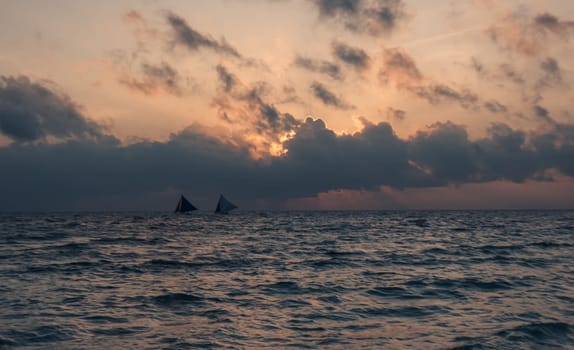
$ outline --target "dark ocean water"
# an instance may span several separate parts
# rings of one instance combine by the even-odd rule
[[[288,348],[333,349],[536,349],[574,348],[574,212],[471,212],[381,212],[235,213],[229,216],[152,214],[0,214],[0,348],[43,349],[186,349],[211,348],[262,349]]]

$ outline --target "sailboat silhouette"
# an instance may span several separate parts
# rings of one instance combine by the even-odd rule
[[[220,214],[227,214],[232,210],[237,208],[237,206],[228,200],[221,194],[220,195],[219,200],[217,206],[215,210],[215,213]]]
[[[190,212],[198,209],[186,199],[184,195],[181,195],[179,201],[175,210],[176,213],[183,213]]]

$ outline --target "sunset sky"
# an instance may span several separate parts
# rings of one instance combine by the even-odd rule
[[[64,1],[0,0],[0,210],[172,210],[182,192],[198,207],[211,210],[221,192],[244,209],[425,209],[574,208],[574,1],[555,0],[220,0]]]

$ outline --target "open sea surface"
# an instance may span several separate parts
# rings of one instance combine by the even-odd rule
[[[456,211],[414,212],[237,212],[223,217],[205,213],[182,215],[150,213],[78,214],[0,214],[0,349],[10,349],[452,349],[574,349],[574,211]]]

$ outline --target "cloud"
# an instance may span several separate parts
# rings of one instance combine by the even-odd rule
[[[380,82],[385,85],[394,84],[397,88],[405,90],[420,98],[425,100],[429,103],[435,105],[442,103],[457,103],[462,107],[466,109],[480,109],[480,97],[469,89],[465,88],[459,88],[445,83],[437,82],[430,78],[425,77],[418,68],[414,59],[402,48],[384,48],[382,55],[382,66],[378,74]]]
[[[499,68],[500,73],[503,78],[512,82],[515,84],[520,85],[524,84],[526,81],[524,77],[524,74],[516,71],[516,69],[509,64],[502,64]]]
[[[400,188],[407,182],[418,185],[424,182],[425,178],[419,178],[420,172],[408,164],[407,144],[398,138],[390,125],[386,123],[374,124],[364,121],[364,129],[354,134],[336,135],[332,130],[328,129],[323,121],[309,118],[300,126],[293,138],[285,142],[286,154],[271,161],[269,170],[272,177],[283,183],[291,192],[290,197],[303,197],[334,189],[345,188],[363,190],[375,190],[384,182]],[[278,187],[274,189],[273,196],[284,196],[285,189]],[[300,174],[295,177],[290,174]]]
[[[383,49],[383,66],[379,72],[379,79],[385,84],[392,82],[400,86],[403,85],[408,85],[422,81],[424,78],[417,66],[413,58],[401,48],[390,48],[388,49]]]
[[[536,139],[544,136],[533,133],[529,135],[525,132],[520,130],[515,130],[503,123],[495,123],[490,126],[486,137],[473,143],[475,146],[473,153],[475,160],[475,173],[471,176],[478,182],[484,182],[498,180],[506,180],[518,183],[522,183],[528,179],[536,178],[540,173],[551,167],[545,167],[543,159],[535,147],[530,147]]]
[[[319,10],[320,18],[342,23],[347,30],[357,33],[363,33],[375,36],[388,35],[395,31],[409,17],[406,10],[406,6],[402,0],[310,0],[316,5]]]
[[[568,176],[574,176],[573,169],[568,157],[574,154],[574,138],[569,125],[565,130],[554,127],[543,133],[527,132],[512,129],[508,125],[499,123],[491,126],[486,137],[475,141],[469,140],[466,130],[461,126],[449,122],[435,124],[427,131],[418,132],[416,136],[410,140],[409,145],[411,159],[438,182],[447,181],[454,184],[487,182],[503,180],[520,183],[529,179],[550,181],[550,178],[540,177],[544,172],[550,169],[557,169]]]
[[[230,72],[228,70],[225,66],[221,65],[217,65],[216,70],[218,77],[219,82],[223,89],[224,93],[229,93],[233,92],[236,88],[241,86],[242,84],[237,77]]]
[[[88,140],[53,144],[14,145],[0,149],[0,163],[4,165],[0,177],[0,209],[74,209],[77,202],[85,203],[100,197],[118,198],[135,197],[164,192],[190,192],[199,198],[212,196],[222,191],[239,200],[274,199],[278,200],[315,196],[320,193],[341,189],[376,191],[382,186],[399,189],[432,187],[498,181],[553,181],[547,174],[551,169],[570,177],[574,177],[574,126],[570,124],[549,125],[543,130],[528,132],[514,129],[504,124],[493,124],[484,137],[472,141],[464,127],[450,122],[434,124],[408,138],[399,138],[389,123],[371,123],[363,118],[364,128],[357,133],[338,135],[328,128],[322,120],[308,118],[295,129],[293,137],[283,142],[286,153],[258,160],[251,157],[249,143],[237,138],[209,134],[205,128],[195,125],[173,134],[167,142],[144,141],[126,146],[94,143]]]
[[[242,174],[254,174],[248,167],[257,165],[249,156],[249,149],[245,145],[226,141],[207,135],[192,126],[175,134],[166,142],[142,142],[122,147],[101,146],[88,142],[71,142],[55,145],[24,146],[0,148],[0,161],[13,165],[10,170],[0,173],[0,190],[4,194],[0,200],[0,208],[12,210],[19,208],[26,210],[40,206],[45,210],[76,209],[77,202],[96,201],[101,197],[121,199],[125,198],[143,196],[156,192],[194,188],[194,193],[200,195],[219,187],[220,192],[239,187],[240,183],[250,179]]]
[[[495,68],[487,67],[475,57],[471,57],[471,67],[481,78],[502,83],[507,82],[507,81],[517,85],[524,85],[526,82],[523,72],[517,71],[515,67],[511,64],[507,63],[500,64]]]
[[[552,77],[559,81],[562,80],[560,67],[556,59],[552,58],[553,57],[549,57],[544,61],[540,65],[543,70],[544,71]]]
[[[390,107],[387,110],[387,117],[391,119],[393,119],[400,122],[406,119],[406,112],[403,110],[397,109]]]
[[[223,65],[218,65],[216,68],[219,85],[219,93],[212,102],[212,105],[218,108],[219,115],[226,121],[235,124],[239,123],[246,127],[248,123],[258,134],[263,135],[272,140],[276,141],[284,134],[288,133],[298,126],[299,122],[290,113],[282,113],[272,104],[266,101],[266,97],[271,92],[271,86],[263,82],[259,82],[249,86],[243,83],[237,76],[232,73]]]
[[[477,168],[475,161],[474,146],[469,142],[467,131],[462,127],[449,122],[444,123],[437,123],[429,127],[428,131],[419,131],[414,138],[412,138],[408,144],[412,162],[422,169],[439,182],[443,179],[449,179],[448,182],[460,183],[469,181],[472,174],[476,172]]]
[[[0,132],[14,141],[19,143],[24,142],[45,141],[49,138],[63,140],[91,140],[101,142],[116,142],[115,138],[105,134],[105,128],[85,116],[78,105],[73,102],[67,95],[59,92],[52,86],[46,83],[33,82],[26,76],[14,77],[0,76]]]
[[[312,72],[320,73],[326,75],[335,80],[343,80],[343,77],[340,66],[334,63],[328,61],[322,60],[315,60],[307,57],[297,56],[294,61],[294,64],[298,67],[300,67]]]
[[[336,41],[332,43],[332,48],[333,54],[336,58],[345,63],[352,66],[357,69],[362,70],[369,68],[370,63],[370,58],[368,54],[363,50],[359,48],[352,47],[348,45],[341,42]]]
[[[353,109],[355,106],[350,105],[345,102],[339,97],[332,92],[324,85],[316,81],[311,84],[311,88],[313,95],[326,105],[334,107],[338,109],[344,110]]]
[[[319,9],[321,16],[335,16],[339,14],[355,14],[359,12],[360,6],[363,0],[330,0],[332,1],[324,0],[317,0],[315,2]]]
[[[180,75],[172,66],[165,62],[155,65],[143,62],[141,66],[141,78],[124,75],[118,79],[119,83],[134,91],[148,95],[152,95],[160,91],[164,91],[175,96],[181,96],[184,90],[183,83],[184,79]]]
[[[280,99],[277,103],[278,104],[295,103],[302,103],[301,99],[300,98],[297,94],[296,90],[293,86],[289,85],[284,85],[281,90],[282,92]]]
[[[135,10],[130,10],[122,16],[122,21],[131,27],[132,32],[137,42],[138,50],[134,53],[136,54],[146,50],[147,43],[148,39],[152,38],[156,38],[160,37],[160,33],[157,29],[153,28],[147,20],[139,11]]]
[[[242,57],[236,49],[226,42],[224,38],[218,41],[206,34],[202,34],[191,27],[184,18],[183,18],[171,12],[166,14],[166,18],[172,30],[172,37],[171,42],[173,46],[181,46],[186,48],[191,51],[197,51],[204,48],[209,49],[217,53],[232,57],[238,58]]]
[[[548,13],[543,13],[537,15],[534,19],[534,24],[543,30],[551,32],[563,38],[568,39],[570,35],[574,29],[574,21],[563,21],[558,18],[552,14]]]
[[[571,36],[574,31],[574,21],[564,21],[552,14],[548,13],[542,13],[532,17],[523,12],[518,12],[504,18],[500,23],[489,28],[487,32],[492,41],[502,49],[515,52],[529,56],[536,56],[544,53],[546,48],[552,40],[557,40],[565,42],[569,42]]]
[[[475,72],[479,74],[483,74],[485,72],[485,68],[484,64],[475,57],[471,57],[471,67]]]
[[[521,89],[522,97],[523,102],[527,104],[531,107],[541,102],[544,98],[544,89],[559,87],[562,93],[570,89],[567,77],[558,60],[553,57],[547,57],[539,62],[538,71],[531,69],[518,70],[512,63],[504,63],[493,67],[489,67],[481,63],[477,58],[473,57],[471,61],[470,67],[477,73],[480,78],[496,84],[497,87],[505,87],[510,83]],[[486,109],[494,113],[507,112],[509,108],[493,101],[484,101],[482,104]]]
[[[534,108],[534,113],[536,117],[537,118],[542,121],[550,125],[557,125],[557,124],[554,119],[550,116],[550,112],[545,108],[539,105],[535,105]]]
[[[563,74],[559,63],[556,59],[551,57],[547,57],[540,65],[541,70],[543,71],[543,75],[537,83],[537,88],[540,89],[547,87],[559,85],[564,85]]]
[[[434,105],[444,102],[455,102],[465,109],[474,109],[478,108],[479,96],[467,89],[457,90],[447,85],[441,84],[432,84],[420,86],[410,88],[416,95]]]
[[[139,11],[135,10],[132,9],[125,13],[123,17],[121,18],[127,23],[138,23],[145,22],[145,20],[143,16]]]
[[[492,67],[488,67],[484,65],[474,57],[472,59],[471,68],[477,73],[480,78],[496,84],[499,87],[503,87],[510,83],[522,89],[523,101],[529,104],[536,104],[543,100],[543,93],[545,89],[555,87],[560,87],[564,89],[569,89],[569,85],[559,62],[553,57],[547,57],[539,63],[539,72],[531,70],[517,70],[513,64],[505,63]],[[487,101],[482,104],[492,112],[497,113],[501,111],[508,111],[504,108],[497,108],[491,101]]]
[[[164,48],[172,55],[175,48],[182,48],[193,53],[206,50],[213,52],[222,56],[237,59],[241,66],[248,67],[255,67],[268,70],[269,68],[263,61],[248,57],[243,55],[223,37],[219,39],[213,38],[210,34],[201,32],[190,25],[185,18],[171,11],[162,11],[163,17],[167,27],[159,26],[154,22],[149,21],[139,12],[135,10],[131,10],[122,17],[123,21],[130,26],[137,43],[137,48],[129,54],[131,61],[134,61],[141,56],[149,56],[152,50],[148,45],[148,41],[153,41],[164,45]],[[113,50],[120,53],[124,56],[123,52],[128,50]],[[125,61],[125,57],[119,57],[121,61]]]
[[[484,107],[488,110],[493,113],[505,113],[509,110],[506,106],[495,100],[492,100],[484,102]]]

